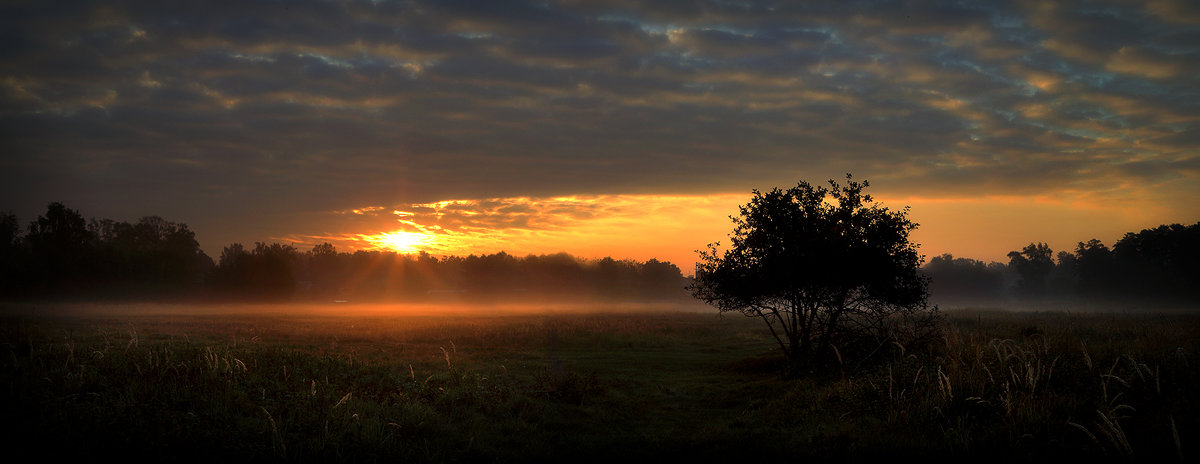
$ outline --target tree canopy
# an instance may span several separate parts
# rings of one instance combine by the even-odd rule
[[[1031,243],[1019,251],[1012,251],[1007,254],[1010,260],[1010,265],[1020,276],[1020,280],[1017,285],[1018,294],[1029,296],[1040,296],[1046,292],[1047,279],[1054,269],[1055,265],[1051,248],[1046,243]]]
[[[754,189],[750,202],[740,207],[728,250],[718,251],[719,244],[710,244],[707,251],[701,251],[691,292],[697,298],[725,312],[735,312],[764,320],[787,357],[796,360],[811,359],[819,350],[840,349],[839,357],[851,346],[876,349],[890,342],[914,340],[919,332],[930,330],[936,308],[927,307],[927,278],[918,273],[922,258],[908,236],[918,225],[907,218],[908,208],[896,212],[876,203],[864,191],[869,182],[857,182],[848,174],[844,185],[830,179],[828,188],[803,182],[787,190],[776,188],[764,193]]]

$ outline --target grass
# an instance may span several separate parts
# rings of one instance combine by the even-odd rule
[[[919,353],[894,352],[889,359],[856,371],[790,375],[759,320],[702,313],[430,313],[419,315],[368,311],[352,314],[300,309],[147,307],[33,307],[0,307],[0,413],[5,444],[18,457],[165,459],[173,461],[257,460],[312,461],[608,461],[632,457],[711,460],[744,458],[846,460],[909,456],[996,461],[1082,459],[1109,461],[1182,462],[1196,454],[1191,444],[1200,429],[1195,362],[1200,354],[1200,317],[1193,315],[1099,315],[1056,313],[954,312],[948,314],[942,342]]]

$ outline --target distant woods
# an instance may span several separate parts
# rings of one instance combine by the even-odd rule
[[[1123,305],[1195,305],[1200,298],[1200,222],[1189,226],[1174,224],[1127,233],[1110,248],[1097,239],[1078,243],[1074,250],[1055,252],[1045,243],[1032,243],[1008,253],[1008,263],[988,263],[946,254],[931,259],[922,269],[931,279],[930,291],[935,302],[946,304],[987,304],[1002,300],[1025,302],[1076,300],[1087,303]]]
[[[687,282],[676,265],[652,259],[645,262],[607,258],[587,261],[564,253],[518,257],[502,252],[490,255],[459,257],[435,257],[424,253],[409,255],[377,251],[340,252],[328,242],[303,251],[287,244],[259,242],[250,247],[235,243],[224,247],[216,262],[204,253],[186,225],[151,216],[131,223],[102,219],[85,220],[81,213],[55,202],[22,232],[15,215],[0,212],[0,294],[8,298],[129,299],[205,299],[259,301],[300,300],[399,301],[497,299],[534,300],[543,298],[641,301],[690,298],[684,290]]]
[[[30,223],[25,234],[21,235],[16,216],[0,212],[0,292],[9,297],[102,297],[136,296],[161,297],[193,293],[201,287],[205,276],[213,262],[201,251],[193,233],[186,225],[167,221],[155,216],[142,218],[134,223],[97,219],[86,221],[80,213],[59,203],[50,203],[45,214]]]
[[[487,255],[435,257],[424,252],[414,255],[375,251],[338,252],[330,243],[321,244],[303,252],[287,245],[257,243],[251,251],[238,244],[225,247],[217,265],[210,274],[211,288],[220,294],[248,299],[276,299],[294,297],[302,299],[368,301],[429,301],[489,299],[525,301],[544,299],[564,300],[583,299],[631,301],[683,299],[687,296],[683,289],[686,282],[677,266],[652,259],[645,262],[612,259],[584,260],[564,253],[516,257],[503,252]]]
[[[461,257],[435,257],[427,254],[409,255],[376,251],[344,252],[327,243],[303,250],[282,243],[228,244],[215,260],[205,254],[186,225],[151,216],[128,222],[87,218],[60,203],[50,203],[45,213],[22,228],[15,214],[0,212],[0,294],[6,298],[302,300],[386,301],[391,300],[587,298],[618,300],[687,299],[687,280],[676,265],[651,259],[645,262],[611,259],[585,260],[566,254],[515,256],[506,253]],[[1074,250],[1056,252],[1043,243],[1032,243],[1008,253],[1008,263],[980,261],[947,254],[931,258],[921,269],[930,279],[931,302],[947,305],[961,305],[1068,300],[1105,303],[1196,304],[1200,295],[1200,222],[1192,225],[1166,225],[1127,234],[1110,247],[1095,239],[1078,243]]]

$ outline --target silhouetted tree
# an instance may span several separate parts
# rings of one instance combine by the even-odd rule
[[[305,253],[303,259],[304,263],[297,278],[304,282],[304,289],[310,296],[329,297],[336,295],[340,288],[340,283],[344,278],[344,257],[338,253],[335,246],[327,242],[315,245],[312,249]]]
[[[1195,284],[1200,280],[1200,222],[1188,227],[1179,224],[1165,225],[1135,233],[1128,233],[1113,246],[1113,253],[1120,268],[1129,295],[1148,298],[1193,301],[1200,297],[1200,285]]]
[[[410,299],[423,299],[435,296],[430,290],[443,292],[461,290],[452,283],[448,283],[442,272],[442,262],[427,253],[422,251],[415,255],[397,255],[396,260],[402,265],[400,272],[394,272],[389,281],[390,294],[396,295]]]
[[[0,213],[0,294],[11,294],[24,286],[25,277],[22,268],[26,260],[19,231],[20,227],[16,215],[8,211]]]
[[[637,281],[643,285],[642,298],[659,299],[667,299],[682,295],[686,282],[680,269],[674,264],[667,262],[662,262],[652,258],[639,267]]]
[[[495,254],[478,256],[470,255],[463,261],[463,289],[472,293],[493,294],[500,294],[511,293],[513,289],[520,286],[517,259],[503,251]]]
[[[854,182],[849,174],[845,186],[830,179],[830,188],[813,186],[803,181],[787,191],[777,188],[765,193],[755,190],[749,203],[740,207],[729,249],[719,254],[716,243],[700,253],[694,282],[689,288],[695,297],[725,312],[736,312],[763,320],[787,357],[799,361],[811,360],[818,351],[836,346],[844,356],[852,346],[863,354],[897,342],[901,344],[931,336],[936,327],[936,308],[927,306],[927,279],[917,273],[922,259],[908,236],[918,226],[907,218],[908,208],[894,212],[874,202],[870,196],[863,194],[868,182]]]
[[[558,295],[569,294],[579,295],[585,293],[584,265],[580,260],[566,253],[556,253],[547,255],[527,256],[525,260],[525,266],[529,271],[529,279],[530,285],[544,295]]]
[[[224,247],[216,266],[212,271],[209,279],[212,286],[218,290],[224,292],[239,293],[243,292],[248,280],[250,256],[241,243],[234,243]]]
[[[19,227],[17,217],[9,211],[0,212],[0,253],[9,252],[18,247],[20,242]]]
[[[298,253],[294,246],[276,243],[268,244],[257,242],[252,253],[253,271],[251,275],[252,288],[264,297],[277,299],[290,297],[294,293],[295,285],[293,269]]]
[[[292,297],[296,284],[293,270],[299,255],[293,246],[276,243],[268,244],[256,242],[254,250],[247,252],[239,242],[225,247],[211,278],[215,288],[237,296],[254,299],[283,299]]]
[[[1047,285],[1047,279],[1054,268],[1053,253],[1049,246],[1044,243],[1031,243],[1019,251],[1012,251],[1007,254],[1010,260],[1009,266],[1015,270],[1020,276],[1016,290],[1019,295],[1030,297],[1040,297],[1046,295]]]
[[[600,297],[610,299],[618,299],[627,298],[634,294],[639,284],[636,269],[637,265],[629,260],[617,260],[610,257],[605,257],[591,263],[589,267],[591,284],[593,284],[593,291]]]
[[[58,202],[49,203],[45,216],[39,217],[29,225],[29,232],[26,237],[31,255],[28,261],[28,270],[32,276],[32,280],[47,290],[67,291],[74,293],[89,284],[88,279],[94,275],[91,271],[94,266],[92,251],[93,238],[82,215]]]
[[[157,216],[142,217],[137,223],[123,231],[116,239],[125,243],[124,249],[132,256],[136,267],[140,268],[144,280],[173,285],[186,285],[195,282],[197,270],[202,269],[208,259],[200,249],[192,231],[186,225],[167,221]]]
[[[1092,239],[1087,242],[1079,242],[1075,251],[1075,272],[1079,279],[1078,289],[1082,296],[1089,297],[1105,297],[1113,295],[1120,285],[1115,259],[1111,250],[1106,247],[1102,242],[1096,239]]]
[[[1056,263],[1047,277],[1047,294],[1056,297],[1073,297],[1077,296],[1079,283],[1078,268],[1078,263],[1075,255],[1064,251],[1061,251],[1056,254]]]

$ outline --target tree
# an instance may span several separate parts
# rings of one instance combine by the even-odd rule
[[[1040,297],[1045,295],[1047,286],[1047,279],[1055,267],[1053,259],[1053,251],[1047,244],[1038,242],[1027,245],[1020,251],[1012,251],[1008,253],[1010,265],[1021,276],[1017,286],[1018,293],[1024,296]]]
[[[659,299],[677,298],[684,297],[685,294],[681,292],[685,281],[681,271],[676,265],[668,262],[662,262],[652,258],[644,263],[639,270],[637,280],[642,286],[642,298]]]
[[[237,296],[256,299],[286,299],[293,295],[296,285],[293,269],[300,255],[294,246],[276,243],[268,244],[256,241],[254,250],[248,251],[238,242],[224,248],[216,268],[212,270],[211,281],[214,286]]]
[[[48,205],[46,214],[30,224],[26,238],[31,253],[29,271],[34,281],[41,285],[47,285],[53,289],[77,289],[93,276],[93,237],[87,227],[87,223],[82,215],[58,202],[53,202]]]
[[[304,254],[304,265],[301,273],[303,281],[307,283],[307,291],[314,295],[323,297],[334,296],[339,288],[339,282],[343,277],[342,262],[344,261],[334,245],[327,242],[316,245],[310,250]]]
[[[5,295],[23,287],[25,277],[22,268],[25,263],[25,255],[19,231],[19,225],[16,215],[4,210],[0,215],[0,295]]]
[[[1179,224],[1164,225],[1134,233],[1128,233],[1113,245],[1113,254],[1123,276],[1121,284],[1129,294],[1142,298],[1165,299],[1194,303],[1200,296],[1200,286],[1195,285],[1200,279],[1200,222],[1187,226]]]
[[[16,215],[9,211],[0,212],[0,253],[6,254],[19,247],[20,243],[19,226]]]
[[[252,258],[252,265],[250,279],[252,289],[262,297],[274,299],[286,299],[293,295],[295,288],[295,282],[293,268],[299,254],[295,247],[285,244],[256,242],[255,247],[251,254]]]
[[[830,179],[830,188],[815,187],[803,181],[787,191],[777,188],[765,193],[755,190],[749,203],[739,207],[729,249],[720,254],[715,243],[700,253],[693,284],[688,287],[692,295],[724,312],[735,312],[762,319],[786,356],[795,361],[811,361],[819,351],[837,348],[839,357],[856,348],[867,357],[895,341],[901,345],[930,337],[936,329],[936,308],[927,306],[927,278],[918,273],[922,258],[907,236],[918,226],[907,218],[908,208],[892,212],[862,193],[869,182],[855,182],[848,173],[844,186]]]
[[[1120,281],[1113,254],[1099,239],[1092,239],[1087,242],[1078,242],[1075,253],[1076,273],[1079,277],[1079,290],[1082,297],[1093,298],[1108,297],[1119,285]]]

